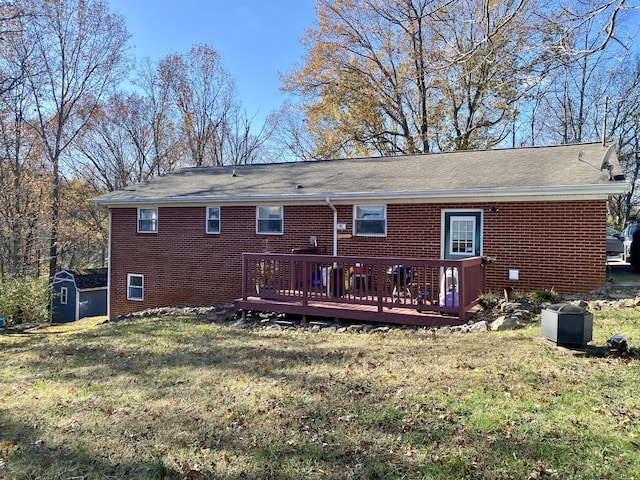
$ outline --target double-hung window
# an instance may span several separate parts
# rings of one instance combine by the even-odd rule
[[[256,230],[258,234],[283,234],[283,206],[259,206],[257,209],[257,213]]]
[[[137,231],[140,233],[156,233],[158,229],[158,208],[139,208],[138,210]]]
[[[220,234],[220,207],[207,207],[206,232],[209,234]]]
[[[386,236],[386,206],[382,205],[365,205],[363,206],[354,206],[354,234],[357,236]]]
[[[127,299],[130,300],[142,301],[144,298],[144,276],[137,274],[128,274],[127,279]]]
[[[62,305],[66,305],[68,302],[68,288],[66,287],[61,287],[60,296],[60,302]]]

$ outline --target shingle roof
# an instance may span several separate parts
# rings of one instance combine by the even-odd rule
[[[74,275],[76,287],[80,290],[107,287],[107,268],[104,269],[98,269],[79,271],[68,271]]]
[[[114,206],[138,203],[213,202],[255,202],[279,200],[285,202],[321,201],[325,197],[336,199],[356,199],[389,197],[404,198],[434,198],[497,195],[525,196],[534,194],[589,194],[603,196],[614,193],[625,193],[627,186],[626,181],[612,181],[608,170],[600,168],[606,148],[597,143],[587,144],[445,153],[274,164],[262,164],[222,167],[186,168],[100,196],[92,202]],[[617,166],[617,156],[613,154],[611,162]]]

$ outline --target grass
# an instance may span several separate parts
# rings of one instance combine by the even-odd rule
[[[539,324],[515,331],[439,336],[424,331],[395,329],[385,334],[348,334],[239,329],[209,324],[205,319],[161,317],[98,325],[95,319],[13,335],[0,335],[0,477],[23,479],[184,479],[216,478],[225,479],[515,479],[519,478],[640,479],[640,361],[579,357],[540,338]],[[593,344],[603,345],[612,334],[623,334],[636,347],[640,340],[640,310],[595,311]]]

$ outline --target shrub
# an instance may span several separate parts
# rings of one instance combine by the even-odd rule
[[[49,313],[50,289],[46,278],[20,277],[9,277],[0,284],[0,317],[4,317],[6,325],[14,325],[22,323],[39,323],[48,322],[50,318]]]
[[[501,300],[500,295],[494,292],[486,292],[481,295],[479,299],[479,303],[482,308],[486,310],[492,309],[498,305]]]
[[[536,305],[541,305],[547,303],[552,304],[556,304],[562,302],[562,297],[552,289],[550,290],[542,290],[534,291],[529,294],[529,300]]]

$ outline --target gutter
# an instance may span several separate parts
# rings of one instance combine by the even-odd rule
[[[336,207],[332,204],[329,196],[325,197],[325,201],[330,208],[332,209],[333,213],[333,257],[337,256],[337,211]]]
[[[108,218],[108,254],[107,261],[107,300],[106,298],[107,306],[107,319],[111,319],[111,282],[112,264],[111,266],[112,252],[111,250],[112,246],[112,213],[113,212],[109,211]]]

